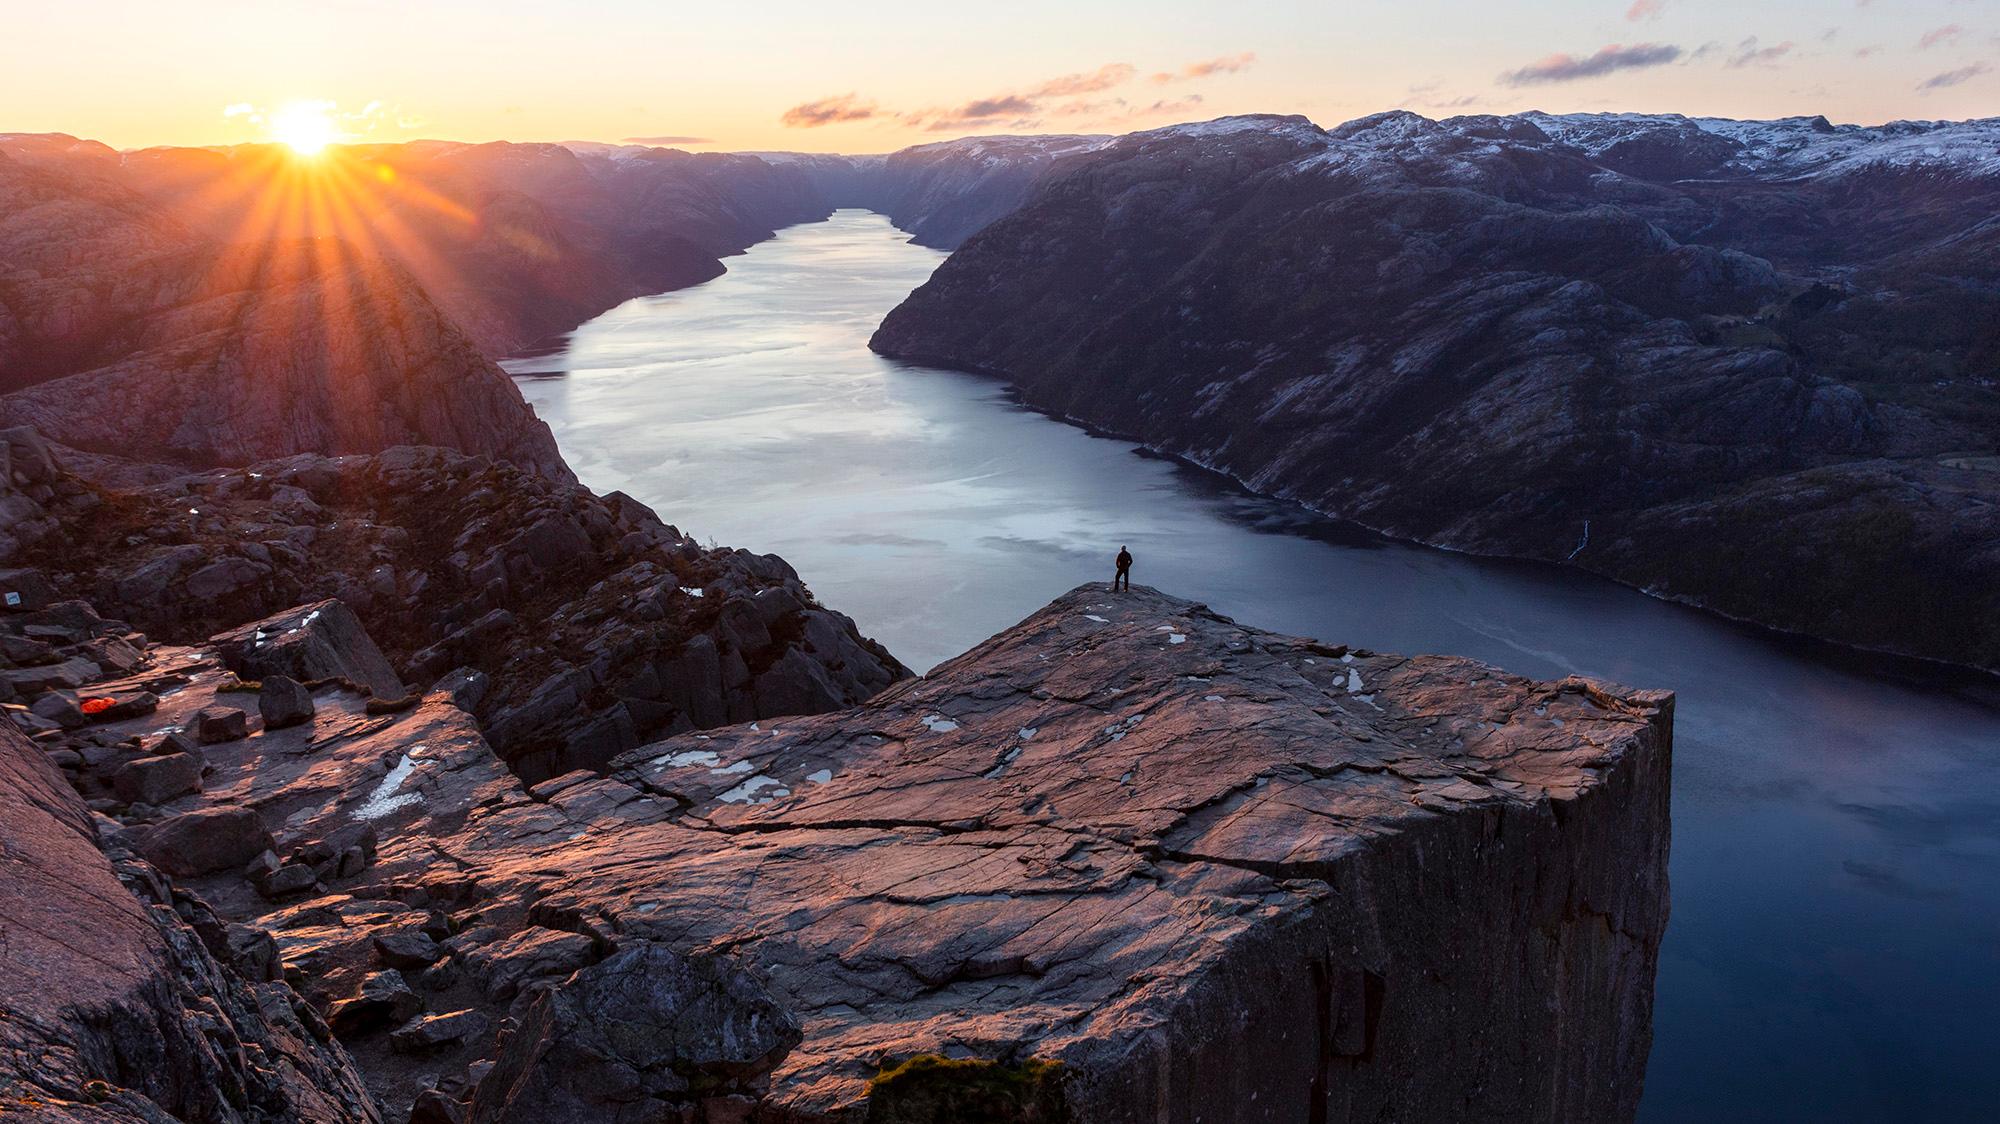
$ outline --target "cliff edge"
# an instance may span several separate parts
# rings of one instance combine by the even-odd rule
[[[115,704],[41,736],[44,747],[129,841],[232,923],[274,932],[284,973],[349,1050],[390,1117],[477,1124],[558,1119],[725,1121],[1312,1121],[1397,1119],[1626,1120],[1636,1111],[1648,1048],[1654,971],[1666,917],[1672,696],[1577,679],[1535,683],[1462,658],[1387,655],[1261,632],[1151,589],[1115,594],[1098,584],[1079,588],[955,660],[847,710],[689,732],[532,785],[511,772],[466,711],[463,683],[387,708],[347,681],[260,671],[274,708],[246,718],[227,643],[146,649],[144,668],[80,691]],[[367,663],[367,636],[319,614],[292,626],[259,626],[259,643],[298,627],[330,662]],[[212,855],[222,816],[241,846]]]

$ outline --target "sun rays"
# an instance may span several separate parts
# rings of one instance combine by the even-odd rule
[[[462,254],[485,234],[473,197],[460,201],[444,173],[402,147],[343,144],[335,120],[315,103],[301,103],[298,112],[274,111],[267,126],[273,143],[236,146],[217,162],[200,165],[171,209],[186,225],[214,236],[220,248],[208,257],[199,287],[213,299],[239,302],[246,373],[263,366],[258,353],[268,347],[319,355],[334,365],[372,354],[394,363],[395,345],[374,338],[407,323],[411,300],[463,286]],[[328,385],[336,399],[350,388]],[[443,178],[447,189],[437,190],[428,181]],[[352,404],[366,415],[367,403]]]
[[[289,147],[299,156],[317,157],[329,145],[341,137],[331,114],[333,103],[321,101],[300,101],[285,104],[272,113],[269,123],[269,130],[273,139]]]

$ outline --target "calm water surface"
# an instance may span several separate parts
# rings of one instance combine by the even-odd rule
[[[1082,581],[1106,579],[1121,543],[1136,554],[1135,578],[1258,626],[1381,650],[1462,653],[1538,678],[1580,673],[1679,692],[1674,788],[1673,917],[1660,971],[1647,1119],[1992,1119],[2000,1092],[2000,694],[1991,681],[1774,638],[1583,576],[1390,544],[1022,409],[993,380],[894,364],[864,346],[879,319],[944,258],[907,242],[882,217],[853,211],[784,232],[731,262],[728,275],[693,289],[628,302],[576,330],[557,351],[507,362],[585,483],[626,490],[696,537],[785,555],[820,595],[918,669],[958,653]]]

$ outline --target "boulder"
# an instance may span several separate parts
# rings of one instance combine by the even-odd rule
[[[391,1050],[406,1053],[423,1053],[458,1044],[469,1039],[476,1041],[484,1037],[490,1025],[489,1017],[475,1009],[466,1009],[434,1015],[419,1016],[390,1033]]]
[[[58,663],[0,671],[0,678],[21,695],[32,695],[46,690],[57,689],[76,690],[101,677],[102,669],[92,661],[79,657],[71,657]]]
[[[315,713],[315,705],[311,693],[299,682],[287,676],[273,673],[263,677],[258,696],[258,708],[266,730],[275,730],[303,723],[311,719]]]
[[[327,1024],[338,1036],[347,1037],[372,1031],[388,1025],[404,1023],[422,1010],[424,1001],[409,985],[401,973],[393,969],[372,973],[365,977],[355,995],[335,1003],[328,1009]]]
[[[353,612],[339,600],[329,600],[302,605],[214,636],[211,640],[226,665],[243,678],[254,680],[279,674],[305,684],[328,679],[344,679],[365,688],[379,698],[401,698],[407,693],[404,685]]]
[[[15,665],[34,665],[56,662],[55,648],[49,643],[10,633],[0,633],[0,657]]]
[[[59,596],[54,586],[40,570],[27,568],[0,569],[0,612],[24,612],[42,609],[55,601]]]
[[[38,698],[30,707],[31,713],[48,720],[65,729],[75,729],[86,725],[89,720],[82,709],[78,698],[69,692],[61,691],[51,691]]]
[[[275,844],[255,810],[239,807],[218,807],[183,813],[145,829],[138,838],[138,848],[153,864],[169,874],[188,877],[240,869]]]
[[[248,729],[247,716],[241,708],[213,705],[199,709],[183,727],[202,745],[217,744],[247,737]]]
[[[620,1124],[661,1119],[669,1110],[746,1084],[770,1072],[801,1039],[800,1025],[757,978],[726,956],[681,954],[648,942],[629,948],[535,996],[472,1099],[472,1124],[510,1124],[559,1120],[589,1120]]]
[[[312,866],[302,863],[286,863],[267,871],[257,871],[251,878],[252,884],[260,896],[268,900],[276,901],[296,897],[311,891],[318,885],[318,875]]]
[[[405,931],[380,935],[374,938],[373,945],[377,958],[389,968],[416,970],[428,967],[443,957],[444,951],[433,938],[420,931]]]
[[[200,791],[202,786],[203,759],[196,753],[182,753],[166,756],[142,757],[124,764],[113,776],[113,787],[119,799],[128,803],[164,804],[184,794]]]
[[[496,941],[471,949],[465,956],[468,967],[482,982],[488,998],[497,1001],[511,999],[527,983],[537,979],[564,976],[590,964],[598,958],[596,942],[588,936],[536,927],[530,927]]]
[[[231,596],[257,583],[272,572],[272,566],[239,557],[228,557],[206,565],[188,575],[184,587],[188,596],[198,602],[208,602]]]

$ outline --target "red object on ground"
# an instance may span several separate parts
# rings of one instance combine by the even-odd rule
[[[116,700],[103,697],[95,697],[81,701],[79,708],[84,715],[91,715],[100,713],[117,705]]]

